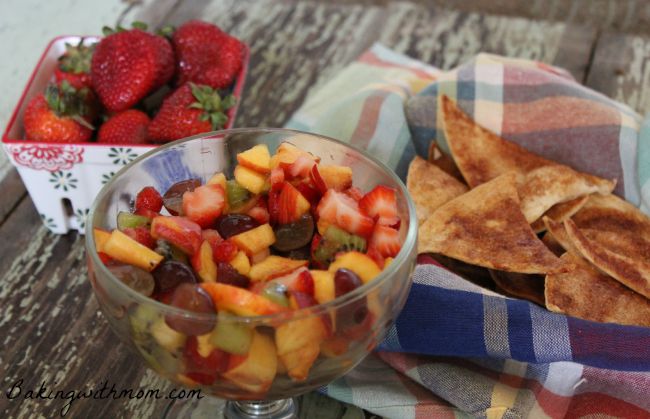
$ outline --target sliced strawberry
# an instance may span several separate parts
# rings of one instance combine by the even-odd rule
[[[270,189],[268,196],[268,210],[270,218],[270,223],[274,225],[278,222],[280,201],[279,200],[281,190],[281,186],[279,189]]]
[[[156,212],[146,208],[139,208],[141,209],[136,209],[134,213],[137,215],[145,216],[146,217],[152,219],[155,217],[160,215],[159,212]]]
[[[136,213],[140,210],[149,210],[157,213],[161,210],[163,205],[163,201],[162,197],[156,189],[150,186],[145,187],[136,195],[134,207]]]
[[[211,184],[198,187],[192,191],[188,191],[183,194],[183,210],[186,217],[200,225],[201,227],[205,228],[213,225],[217,217],[220,216],[225,206],[225,192],[222,186],[218,184]]]
[[[290,165],[289,165],[286,171],[290,178],[304,178],[309,176],[313,166],[316,165],[316,161],[307,154],[302,154]]]
[[[375,249],[384,257],[395,257],[401,248],[401,243],[399,237],[399,232],[393,228],[377,224],[374,229],[370,241],[369,248]]]
[[[151,235],[149,228],[144,226],[133,228],[124,228],[123,233],[127,235],[139,243],[149,248],[153,249],[156,245],[156,241]]]
[[[294,292],[298,292],[307,294],[313,297],[314,291],[314,281],[312,276],[307,269],[303,267],[296,270],[288,274],[271,280],[270,282],[279,283],[285,286],[287,290]]]
[[[279,203],[278,209],[277,220],[279,224],[287,224],[297,220],[311,208],[310,203],[295,187],[288,182],[284,182],[282,189],[278,198]]]
[[[345,193],[356,201],[358,202],[359,201],[363,198],[364,194],[363,193],[359,188],[355,187],[351,187],[346,190],[345,189]]]
[[[187,339],[184,351],[185,365],[186,369],[185,374],[193,380],[205,385],[209,385],[213,383],[217,377],[219,373],[225,372],[228,368],[230,355],[227,352],[214,348],[207,357],[203,357],[198,351],[198,342],[196,336],[191,336]]]
[[[213,257],[216,262],[229,262],[234,259],[237,254],[239,250],[235,244],[229,240],[224,240],[212,246],[213,250]]]
[[[285,179],[285,174],[283,168],[278,166],[271,170],[269,177],[269,181],[271,186],[271,189],[275,190],[277,189],[281,189],[283,183]]]
[[[373,247],[369,247],[366,253],[367,257],[368,256],[375,261],[375,262],[379,267],[383,267],[385,263],[385,259],[383,255],[375,248]]]
[[[332,190],[328,190],[321,200],[317,208],[317,212],[320,219],[335,224],[340,228],[345,230],[351,233],[363,236],[369,236],[372,232],[374,225],[373,219],[362,213],[357,202],[346,194]]]
[[[201,231],[202,240],[207,241],[213,249],[214,249],[217,244],[223,241],[223,239],[220,235],[217,230],[211,229],[205,229]]]
[[[268,223],[270,219],[269,211],[265,208],[257,206],[249,210],[247,214],[248,215],[257,221],[260,225]]]
[[[318,167],[318,165],[313,165],[313,166],[310,172],[310,176],[313,182],[316,187],[321,193],[321,194],[325,194],[327,191],[327,186],[324,180],[320,174]]]
[[[367,214],[374,218],[378,224],[390,226],[395,225],[399,220],[397,206],[396,190],[382,185],[378,185],[361,199],[359,203],[360,208]]]
[[[295,185],[296,189],[304,196],[311,205],[311,206],[315,208],[320,200],[322,193],[310,182],[301,182]]]

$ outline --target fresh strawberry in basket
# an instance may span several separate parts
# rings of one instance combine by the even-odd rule
[[[147,132],[150,121],[149,117],[144,112],[134,109],[130,109],[118,113],[112,116],[105,122],[101,126],[98,133],[97,142],[109,144],[144,144],[148,142],[148,136]]]
[[[26,139],[37,141],[67,143],[83,142],[89,140],[94,129],[91,123],[94,118],[95,112],[91,103],[92,92],[85,88],[78,90],[72,87],[67,81],[63,81],[60,86],[50,85],[44,94],[40,94],[32,99],[26,108],[23,122],[25,131]]]
[[[218,92],[208,86],[186,83],[165,99],[158,113],[154,118],[149,126],[148,133],[151,141],[162,143],[205,132],[221,129],[229,119],[224,112],[235,104],[235,98],[231,95],[222,99]]]
[[[97,46],[91,62],[91,70],[92,84],[102,102],[108,111],[115,112],[125,110],[133,106],[155,90],[168,82],[174,74],[174,56],[172,48],[166,38],[145,32],[146,25],[136,22],[133,29],[127,31],[119,27],[116,32],[106,27],[104,31],[107,36],[101,40]]]
[[[242,66],[244,46],[238,39],[230,36],[213,24],[197,20],[192,20],[179,27],[173,35],[172,39],[178,62],[178,84],[180,85],[188,81],[209,86],[220,89],[229,87],[234,81]]]
[[[66,51],[58,60],[58,65],[56,66],[54,74],[58,84],[65,80],[69,82],[71,86],[77,89],[85,87],[91,87],[90,65],[96,44],[84,45],[84,40],[82,37],[76,46],[66,43]]]

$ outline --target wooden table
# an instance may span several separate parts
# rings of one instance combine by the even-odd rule
[[[453,67],[481,51],[535,59],[567,68],[579,81],[644,113],[650,112],[650,38],[596,30],[572,24],[468,13],[404,2],[383,2],[379,5],[357,4],[352,0],[342,3],[257,0],[182,1],[178,0],[162,0],[127,7],[114,2],[100,10],[102,19],[144,20],[154,25],[165,23],[177,24],[195,16],[214,22],[248,43],[251,48],[251,62],[247,85],[236,126],[281,126],[300,105],[306,96],[376,41],[443,69]],[[4,393],[19,379],[24,379],[24,388],[36,388],[44,381],[57,389],[85,389],[107,380],[120,388],[170,388],[170,384],[144,368],[136,357],[117,341],[99,310],[87,280],[83,238],[77,234],[52,235],[43,225],[19,178],[3,157],[0,161],[0,270],[2,276],[0,280],[0,372]],[[167,405],[163,400],[79,400],[74,402],[68,417],[159,417]],[[3,396],[0,400],[0,417],[55,417],[64,403],[60,400],[10,400]],[[302,397],[301,415],[307,417],[357,417],[361,411],[315,394]],[[2,119],[18,98],[15,94],[2,99]],[[87,14],[93,12],[86,3]],[[35,63],[38,52],[32,54]]]

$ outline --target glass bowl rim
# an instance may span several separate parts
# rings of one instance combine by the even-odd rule
[[[106,196],[113,183],[131,168],[154,154],[187,142],[201,139],[210,140],[223,140],[228,135],[240,133],[285,133],[295,135],[307,135],[337,144],[354,151],[377,166],[394,181],[406,199],[409,221],[406,237],[399,252],[388,267],[384,268],[377,277],[343,296],[335,298],[328,302],[294,310],[289,310],[267,315],[247,316],[233,314],[228,321],[246,323],[267,322],[290,319],[295,320],[317,316],[339,308],[357,299],[365,296],[393,276],[406,261],[408,256],[416,247],[418,228],[415,206],[404,184],[394,171],[365,151],[351,144],[320,134],[285,128],[234,128],[203,133],[177,140],[154,148],[139,156],[124,166],[104,185],[95,198],[88,214],[85,232],[85,249],[93,263],[93,268],[112,280],[120,290],[139,303],[152,305],[163,314],[175,315],[199,321],[216,321],[219,313],[198,313],[168,305],[142,294],[131,288],[113,275],[100,259],[95,246],[93,230],[96,207]]]

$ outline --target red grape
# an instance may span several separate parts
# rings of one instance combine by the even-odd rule
[[[194,284],[182,283],[176,287],[170,301],[170,305],[182,309],[198,313],[217,313],[210,297],[200,286]],[[179,332],[190,336],[206,334],[214,328],[214,320],[200,320],[172,314],[167,314],[164,319],[169,327]]]
[[[156,291],[162,293],[171,290],[181,283],[188,283],[193,284],[198,282],[197,277],[189,266],[181,262],[174,260],[167,260],[158,266],[152,273],[156,283]]]
[[[224,215],[218,218],[216,224],[216,228],[222,238],[226,239],[233,236],[255,228],[259,225],[255,219],[245,214],[227,214],[229,215]]]
[[[201,185],[201,181],[198,179],[190,179],[175,183],[166,191],[163,197],[163,202],[164,206],[171,215],[177,215],[182,214],[182,198],[184,193],[188,191],[192,191]]]
[[[241,274],[231,265],[229,263],[219,262],[217,265],[217,282],[235,286],[243,288],[248,288],[250,281],[248,277]]]

